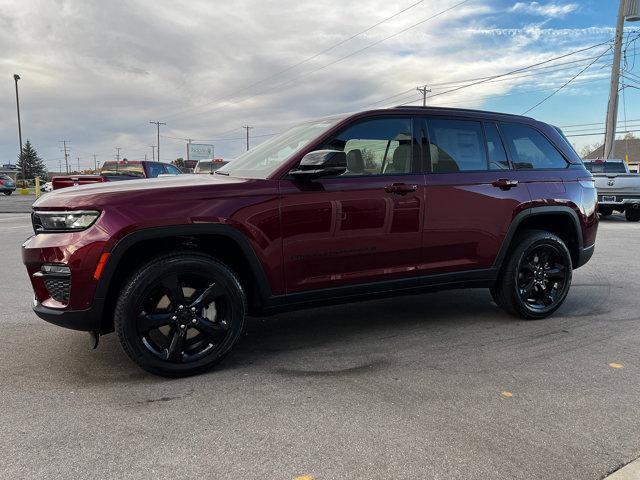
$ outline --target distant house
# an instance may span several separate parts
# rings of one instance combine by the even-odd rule
[[[628,154],[628,161],[630,170],[633,171],[638,172],[640,159],[640,138],[630,138],[626,139],[621,139],[615,140],[612,158],[621,159],[626,159]],[[585,160],[592,159],[603,159],[604,145],[602,145],[592,151],[584,157]]]

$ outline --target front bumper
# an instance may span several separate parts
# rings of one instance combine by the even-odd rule
[[[64,310],[47,307],[43,305],[34,299],[33,309],[36,315],[42,319],[55,325],[70,329],[82,331],[101,333],[101,317],[103,306],[102,300],[96,299],[91,307],[85,310]]]

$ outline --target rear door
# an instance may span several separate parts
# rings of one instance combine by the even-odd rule
[[[530,197],[526,186],[520,184],[518,173],[514,171],[508,159],[497,123],[471,119],[450,118],[434,116],[422,118],[422,136],[425,156],[428,160],[426,182],[426,208],[424,226],[424,249],[420,269],[426,273],[443,273],[490,268],[493,264],[513,217],[529,203]]]
[[[345,150],[348,170],[342,175],[309,181],[287,179],[281,180],[284,268],[288,292],[326,288],[416,276],[420,257],[422,222],[424,218],[424,176],[421,165],[420,151],[414,138],[412,117],[393,117],[358,119],[317,149]]]

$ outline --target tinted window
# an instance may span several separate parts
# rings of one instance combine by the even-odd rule
[[[510,168],[506,153],[496,125],[492,123],[485,123],[485,132],[487,144],[487,149],[489,161],[489,170],[507,170]]]
[[[567,163],[558,151],[541,133],[534,129],[525,125],[513,124],[502,124],[501,129],[511,153],[513,163],[516,169],[536,169],[567,168]]]
[[[585,160],[584,165],[589,171],[593,173],[626,173],[625,165],[621,162],[607,162],[603,161],[595,162],[586,162]]]
[[[428,125],[432,171],[438,173],[485,170],[487,169],[487,162],[485,153],[484,138],[481,123],[475,121],[428,119]]]
[[[172,165],[165,165],[165,167],[167,171],[166,173],[175,175],[182,174],[182,173],[176,166]]]
[[[148,166],[148,170],[149,176],[150,178],[154,178],[158,177],[159,174],[163,174],[164,173],[164,169],[162,164],[158,163],[149,163]]]
[[[361,121],[349,127],[325,144],[322,148],[345,151],[347,158],[347,170],[344,175],[350,176],[359,175],[395,175],[415,172],[419,171],[415,166],[419,161],[419,154],[414,154],[415,144],[412,137],[411,118],[387,118]]]

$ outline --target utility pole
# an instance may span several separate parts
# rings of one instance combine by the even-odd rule
[[[431,89],[426,86],[428,85],[425,85],[421,87],[417,87],[416,90],[422,93],[423,97],[423,107],[426,106],[426,95],[431,92]]]
[[[22,141],[21,126],[20,111],[19,100],[18,85],[18,81],[21,77],[17,74],[14,74],[13,76],[15,83],[16,100],[17,110],[17,114],[19,137],[19,144],[20,148],[19,153],[19,160],[22,156]],[[21,161],[22,171],[22,176],[23,182],[25,179],[25,167],[24,162]]]
[[[94,162],[94,172],[95,170],[97,174],[97,161],[96,156],[97,158],[96,154],[93,154]]]
[[[68,153],[68,149],[66,144],[66,140],[64,140],[62,142],[63,144],[63,148],[65,161],[65,165],[66,173],[69,174]]]
[[[154,145],[149,146],[152,148],[152,160],[155,161],[155,148],[156,146]]]
[[[246,129],[246,149],[248,152],[249,148],[249,130],[253,128],[252,126],[244,125],[246,126],[242,126],[242,128]]]
[[[116,155],[116,159],[119,163],[120,157],[120,153],[121,147],[116,147],[117,154]]]
[[[77,163],[78,169],[78,173],[80,173],[80,157],[77,157]]]
[[[162,125],[166,125],[166,123],[157,121],[155,122],[151,121],[148,123],[153,124],[157,125],[157,158],[159,162],[160,160],[160,133],[159,133],[161,124]]]
[[[620,71],[621,48],[624,30],[624,21],[636,21],[640,20],[638,9],[639,7],[638,2],[633,0],[620,0],[616,24],[616,30],[614,42],[614,52],[611,75],[609,97],[605,127],[605,135],[603,153],[603,159],[613,158],[614,150],[618,105],[618,95]]]

